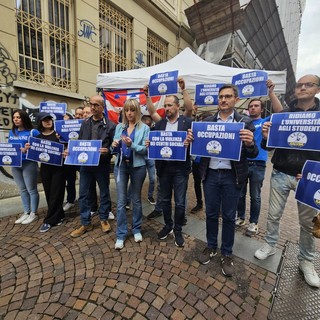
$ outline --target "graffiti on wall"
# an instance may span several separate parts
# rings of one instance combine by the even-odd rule
[[[17,79],[17,68],[15,63],[10,54],[2,44],[0,42],[0,85],[3,86],[12,86],[14,81]]]
[[[139,50],[135,50],[135,58],[134,62],[135,64],[135,68],[138,68],[145,67],[145,53],[143,51]]]
[[[88,39],[95,43],[95,41],[93,38],[93,36],[97,36],[97,33],[93,30],[97,30],[96,29],[93,23],[88,20],[87,20],[84,19],[79,21],[80,25],[80,29],[78,32],[78,36],[81,37]]]

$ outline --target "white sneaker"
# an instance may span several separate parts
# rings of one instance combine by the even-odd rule
[[[258,233],[258,225],[254,223],[250,223],[246,231],[246,235],[250,237],[253,235],[259,234]]]
[[[75,204],[73,203],[65,202],[67,203],[63,206],[63,210],[66,211],[68,211],[69,210],[75,206]]]
[[[271,246],[267,243],[265,243],[261,248],[256,251],[254,255],[257,259],[261,260],[265,260],[268,257],[274,254],[275,254],[276,251],[274,247]]]
[[[21,214],[19,218],[15,221],[15,224],[19,224],[21,223],[29,217],[29,214],[25,212]]]
[[[93,215],[97,214],[97,211],[91,211],[90,214],[91,216],[95,216]]]
[[[137,233],[135,234],[134,235],[134,239],[136,243],[142,242],[143,239],[141,233]]]
[[[35,213],[31,212],[26,219],[21,222],[21,224],[29,224],[33,222],[37,217]]]
[[[235,222],[235,225],[238,226],[243,226],[247,223],[244,222],[246,221],[240,218],[237,218]]]
[[[124,248],[124,241],[120,239],[117,239],[115,244],[115,248],[116,250],[120,250]]]
[[[115,218],[114,214],[110,211],[109,213],[108,220],[114,220]]]
[[[320,288],[320,280],[316,271],[315,271],[313,263],[309,261],[305,260],[300,260],[299,263],[299,269],[303,272],[305,280],[309,286]]]

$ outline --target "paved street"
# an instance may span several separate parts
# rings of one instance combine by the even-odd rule
[[[268,204],[268,196],[270,165],[263,189],[263,200],[259,235],[252,239],[242,236],[244,228],[237,231],[237,239],[241,239],[241,243],[237,243],[234,261],[236,272],[232,278],[226,278],[221,274],[219,254],[208,265],[202,266],[196,261],[197,253],[205,247],[205,233],[193,235],[191,231],[204,224],[204,211],[192,216],[188,214],[186,244],[183,249],[175,247],[172,236],[161,242],[156,237],[157,233],[162,227],[161,219],[154,221],[144,219],[142,233],[145,240],[139,244],[135,243],[131,234],[125,243],[125,248],[119,252],[114,249],[116,223],[111,221],[112,231],[108,234],[103,234],[100,228],[98,217],[93,218],[94,230],[76,239],[70,238],[70,232],[79,225],[78,209],[69,212],[65,223],[52,229],[43,235],[38,232],[45,213],[45,208],[39,210],[40,217],[38,221],[29,225],[14,225],[17,215],[0,218],[0,241],[1,245],[0,262],[0,319],[168,319],[267,319],[273,291],[276,281],[276,273],[266,269],[253,258],[253,252],[248,252],[248,243],[253,241],[255,245],[260,245],[256,240],[262,239],[264,233]],[[298,238],[298,226],[295,201],[291,196],[281,226],[281,238],[277,248],[282,250],[286,240],[296,242]],[[196,204],[191,180],[188,195],[188,209]],[[153,206],[146,202],[146,185],[143,192],[144,202],[144,216],[153,210]],[[11,205],[19,207],[20,198],[12,198]],[[111,181],[112,200],[116,199],[115,195],[114,180]],[[240,258],[246,255],[250,258]]]

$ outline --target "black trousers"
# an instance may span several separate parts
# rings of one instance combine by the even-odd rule
[[[41,163],[40,173],[48,207],[47,215],[44,220],[44,222],[53,226],[60,222],[65,216],[63,209],[63,205],[65,189],[65,172],[61,166],[48,165]]]

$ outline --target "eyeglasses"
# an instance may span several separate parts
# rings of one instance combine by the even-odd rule
[[[101,106],[100,104],[94,103],[89,102],[89,106],[92,107],[97,108]]]
[[[315,86],[319,86],[320,85],[312,82],[307,82],[305,83],[296,83],[295,88],[300,89],[304,86],[306,88],[311,88]]]
[[[169,107],[171,107],[175,105],[176,104],[164,104],[164,108]]]
[[[226,100],[230,100],[233,96],[234,98],[234,95],[228,94],[224,95],[220,95],[218,96],[219,100],[222,100],[224,97]]]

